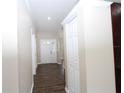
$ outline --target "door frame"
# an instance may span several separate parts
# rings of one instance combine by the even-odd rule
[[[32,55],[32,72],[34,76],[36,74],[37,64],[37,56],[36,43],[36,36],[34,32],[33,34],[33,28],[31,28],[31,41]]]
[[[41,41],[55,41],[55,46],[56,50],[55,48],[56,56],[55,54],[56,58],[55,56],[55,62],[51,62],[53,63],[57,63],[57,40],[53,38],[49,39],[40,39],[40,63],[38,64],[47,64],[43,62],[41,62],[41,57],[42,59],[41,54]]]
[[[65,90],[67,93],[70,93],[69,84],[69,62],[68,64],[69,59],[68,56],[69,58],[68,52],[68,48],[67,50],[68,45],[68,41],[65,39],[69,38],[67,36],[66,30],[68,29],[67,25],[68,27],[68,23],[69,23],[77,17],[77,11],[79,8],[79,2],[72,10],[68,15],[62,22],[61,24],[64,26],[64,50],[65,54],[64,52],[66,64],[65,62],[66,66],[67,64],[65,71],[66,69],[65,73],[66,71],[65,75],[67,76],[65,78],[67,79],[66,83]],[[80,93],[80,86],[81,88],[80,81],[80,65],[79,68],[79,93]],[[79,52],[79,51],[78,50],[78,52]]]

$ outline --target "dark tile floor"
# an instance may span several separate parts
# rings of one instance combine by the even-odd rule
[[[41,64],[43,65],[38,65],[37,72],[35,76],[34,77],[34,84],[33,93],[66,93],[64,89],[65,85],[64,87],[65,83],[64,78],[64,71],[62,69],[61,65],[55,64]]]

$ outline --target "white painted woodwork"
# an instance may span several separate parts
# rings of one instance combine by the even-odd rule
[[[80,93],[80,86],[79,81],[80,83],[79,78],[79,63],[78,48],[78,42],[77,27],[77,21],[76,17],[72,19],[73,20],[66,24],[67,29],[66,27],[66,32],[67,48],[68,58],[67,58],[68,60],[68,64],[67,62],[68,66],[67,66],[68,68],[68,72],[69,70],[68,76],[69,84],[68,89],[69,87],[69,93]]]
[[[36,40],[35,33],[34,35],[32,31],[31,36],[32,48],[32,71],[34,76],[36,74],[37,62],[36,47]],[[31,30],[32,30],[32,29],[31,28]]]
[[[41,57],[40,56],[41,59],[41,64],[52,63],[57,63],[57,50],[56,52],[57,48],[56,41],[55,39],[49,39],[47,40],[41,40],[41,49],[40,47],[41,50],[40,51],[41,55],[40,53]]]

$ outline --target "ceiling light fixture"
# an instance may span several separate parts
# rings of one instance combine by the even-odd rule
[[[46,18],[49,20],[51,20],[51,17]]]

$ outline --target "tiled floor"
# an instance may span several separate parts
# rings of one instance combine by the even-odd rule
[[[64,79],[64,71],[63,73],[61,65],[55,64],[41,64],[43,65],[38,65],[37,72],[36,76],[34,76],[34,84],[33,93],[66,93],[64,89],[65,82]]]

